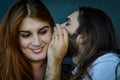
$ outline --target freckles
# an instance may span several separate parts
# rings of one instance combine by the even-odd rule
[[[19,43],[21,47],[25,47],[31,42],[29,40],[19,39]]]
[[[50,43],[51,39],[51,37],[49,36],[45,38],[46,43]]]
[[[49,32],[44,36],[44,40],[46,43],[50,43],[50,42],[52,39],[52,32]]]
[[[47,35],[43,37],[42,40],[43,42],[44,40],[44,42],[49,44],[52,39],[52,36],[51,35]]]

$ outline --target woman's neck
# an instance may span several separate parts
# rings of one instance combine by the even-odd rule
[[[40,62],[32,62],[31,64],[32,66],[35,79],[33,80],[43,80],[46,69],[46,61],[42,61]]]

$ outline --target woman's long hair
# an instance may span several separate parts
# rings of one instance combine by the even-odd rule
[[[79,64],[78,71],[72,79],[73,80],[81,80],[84,75],[87,75],[90,80],[91,78],[88,72],[87,71],[88,67],[92,64],[92,62],[100,56],[101,56],[106,53],[110,51],[116,52],[115,53],[120,55],[119,50],[117,49],[119,49],[115,33],[114,28],[112,22],[108,16],[107,14],[100,10],[99,9],[82,7],[82,8],[79,9],[79,16],[78,18],[80,26],[79,27],[77,31],[78,34],[85,34],[83,33],[87,34],[88,38],[88,39],[85,43],[85,45],[84,43],[85,48],[83,52],[84,53],[80,53],[79,60]]]
[[[32,70],[30,63],[26,60],[19,48],[18,39],[18,30],[19,26],[24,18],[28,16],[29,17],[38,19],[49,23],[51,27],[51,29],[54,25],[54,23],[51,15],[46,7],[39,1],[41,0],[16,0],[11,6],[0,24],[0,80],[33,80],[34,78]]]

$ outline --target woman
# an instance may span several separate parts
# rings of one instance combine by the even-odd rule
[[[16,0],[11,6],[10,8],[3,19],[0,26],[0,68],[0,80],[43,80],[46,69],[46,61],[47,49],[52,37],[54,23],[52,18],[49,12],[45,6],[39,1],[41,0]]]

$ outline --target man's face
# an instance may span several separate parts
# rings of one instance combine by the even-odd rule
[[[78,30],[79,24],[78,20],[79,12],[80,11],[77,11],[71,14],[71,15],[67,17],[66,21],[62,24],[60,25],[67,30],[69,35],[69,43],[68,52],[66,56],[67,57],[72,57],[76,55],[77,54],[75,54],[77,50],[75,49],[77,49],[76,46],[77,48],[76,43],[76,38],[72,38],[77,35],[75,35],[77,28]]]
[[[79,26],[78,18],[79,14],[79,11],[77,11],[71,14],[71,15],[67,17],[66,21],[62,24],[60,25],[63,27],[67,30],[70,35],[73,35]]]

